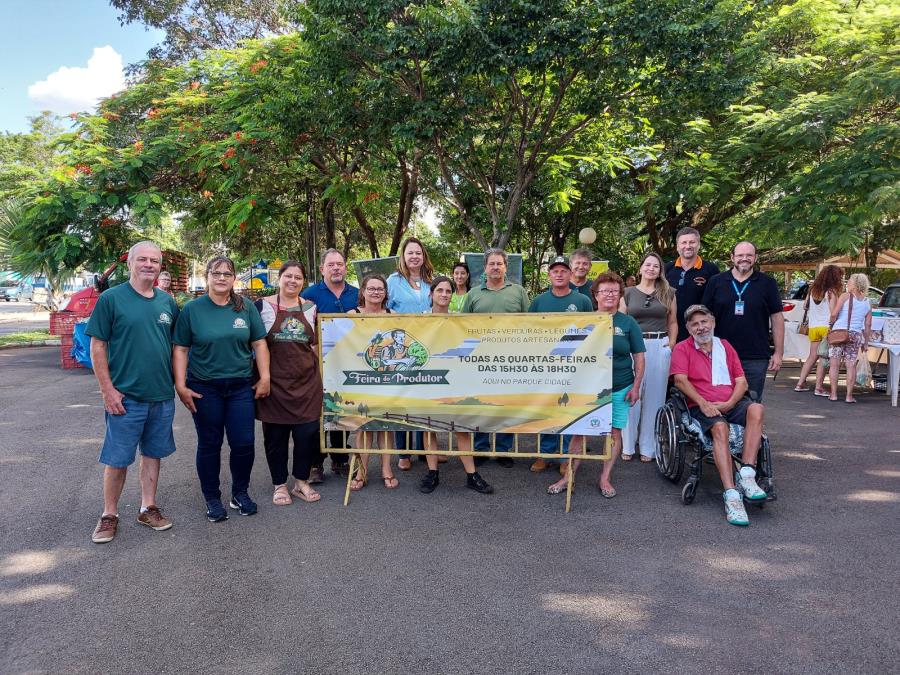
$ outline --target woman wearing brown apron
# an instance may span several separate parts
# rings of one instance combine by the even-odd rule
[[[305,284],[306,272],[302,264],[296,261],[286,261],[279,270],[278,291],[275,295],[257,300],[256,305],[267,331],[266,341],[270,352],[271,393],[267,399],[257,399],[256,416],[262,423],[265,451],[274,487],[273,504],[288,505],[292,503],[291,495],[307,502],[319,501],[321,495],[309,485],[311,463],[319,449],[319,422],[323,401],[323,389],[318,362],[315,326],[316,307],[314,303],[299,297]],[[294,443],[292,473],[294,480],[290,492],[287,487],[289,444],[291,436]]]

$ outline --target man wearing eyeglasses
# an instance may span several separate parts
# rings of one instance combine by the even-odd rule
[[[676,314],[678,325],[678,341],[686,339],[688,335],[684,319],[684,311],[693,304],[701,304],[707,282],[721,271],[714,263],[702,259],[699,254],[701,244],[699,231],[691,227],[683,227],[676,235],[676,246],[679,256],[675,261],[666,264],[665,275],[670,286],[675,290],[677,309]]]
[[[359,289],[345,281],[347,271],[345,258],[340,251],[332,248],[324,251],[321,257],[320,268],[321,280],[302,291],[300,296],[315,303],[318,314],[333,313],[344,313],[358,306]],[[343,453],[330,453],[333,472],[341,476],[346,476],[349,471],[348,455]],[[309,483],[322,483],[324,456],[319,455],[312,465]],[[328,432],[329,447],[344,447],[343,432],[333,430]]]
[[[733,265],[732,269],[713,277],[706,286],[702,303],[711,310],[715,318],[715,336],[728,341],[738,354],[746,377],[749,392],[761,401],[767,371],[778,371],[782,362],[785,323],[778,285],[772,277],[755,269],[757,255],[755,245],[747,240],[734,245],[731,257]],[[769,329],[771,323],[774,352],[769,347]]]

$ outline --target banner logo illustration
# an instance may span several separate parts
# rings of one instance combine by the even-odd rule
[[[402,328],[392,326],[390,330],[374,334],[362,356],[365,362],[373,371],[344,371],[346,384],[399,385],[448,384],[446,377],[448,370],[420,370],[430,358],[429,350],[412,335]]]

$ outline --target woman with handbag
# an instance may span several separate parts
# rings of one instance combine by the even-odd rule
[[[804,314],[798,332],[808,335],[810,345],[809,354],[801,369],[797,384],[794,390],[798,392],[809,391],[806,381],[814,365],[816,369],[816,382],[814,392],[816,396],[830,396],[824,388],[825,358],[820,358],[819,347],[828,332],[831,314],[835,309],[842,290],[843,274],[840,268],[834,265],[826,265],[819,272],[809,289],[804,305]]]
[[[850,275],[847,286],[847,291],[840,296],[831,315],[832,320],[831,327],[826,338],[829,344],[831,401],[837,401],[837,390],[840,361],[844,359],[847,383],[846,403],[856,403],[853,393],[856,376],[856,365],[860,350],[867,350],[872,317],[871,305],[866,295],[869,285],[868,277],[864,274],[859,273]]]

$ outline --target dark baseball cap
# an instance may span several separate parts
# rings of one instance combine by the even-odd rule
[[[565,256],[557,256],[552,260],[551,260],[548,266],[548,271],[554,267],[558,265],[564,265],[567,269],[571,269],[568,258]]]
[[[684,315],[684,319],[687,323],[695,313],[703,313],[711,317],[714,317],[713,313],[706,306],[702,304],[695,304],[690,306],[685,310]]]

